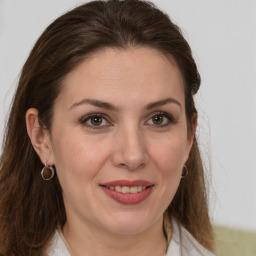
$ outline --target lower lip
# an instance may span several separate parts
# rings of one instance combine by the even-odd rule
[[[116,201],[120,203],[130,205],[139,203],[146,199],[151,193],[153,189],[153,186],[151,186],[142,191],[137,193],[124,193],[118,192],[114,190],[107,189],[106,187],[102,187],[103,191],[110,197]]]

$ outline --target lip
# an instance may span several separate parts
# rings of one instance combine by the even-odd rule
[[[136,180],[132,181],[126,180],[115,180],[117,181],[113,181],[101,184],[99,185],[106,186],[123,186],[131,187],[134,186],[150,186],[154,185],[154,184],[148,181],[144,180]]]
[[[145,200],[151,193],[153,191],[154,185],[153,183],[143,180],[136,180],[132,181],[126,180],[115,180],[117,181],[113,181],[102,184],[100,184],[100,186],[105,193],[111,198],[119,203],[129,205],[138,204]],[[144,186],[148,187],[144,190],[140,192],[134,194],[130,193],[127,193],[127,194],[108,189],[109,188],[106,188],[112,186],[125,186],[129,187],[138,186]]]

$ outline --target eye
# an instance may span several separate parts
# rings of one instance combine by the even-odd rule
[[[90,117],[88,121],[89,121],[90,125],[96,126],[100,126],[103,122],[103,118],[99,116],[93,116],[95,117]]]
[[[109,126],[110,124],[105,117],[101,114],[90,114],[90,115],[83,117],[80,121],[81,124],[93,129],[97,129],[102,128],[106,126]]]
[[[174,118],[170,115],[166,113],[162,112],[161,112],[159,113],[158,113],[152,116],[147,122],[147,124],[157,126],[165,126],[169,124],[174,122]]]

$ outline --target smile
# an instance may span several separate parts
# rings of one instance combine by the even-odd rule
[[[146,189],[148,187],[144,186],[134,186],[130,187],[126,186],[112,186],[108,187],[105,187],[108,189],[125,194],[133,194],[138,193]]]
[[[131,205],[132,204],[137,204],[145,200],[151,193],[155,185],[147,181],[141,180],[134,181],[118,180],[120,181],[115,181],[104,184],[99,185],[107,195],[111,198],[120,203],[125,204]]]

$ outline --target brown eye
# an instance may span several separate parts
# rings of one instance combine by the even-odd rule
[[[161,125],[162,124],[164,119],[162,115],[156,115],[152,117],[152,119],[153,123],[157,125]]]
[[[91,117],[88,121],[92,124],[90,125],[96,126],[100,126],[101,125],[103,121],[102,117],[98,116],[94,116],[96,117]]]
[[[84,126],[89,127],[87,128],[97,129],[107,127],[111,125],[107,120],[102,114],[91,114],[87,116],[82,118],[79,122]]]
[[[174,122],[174,119],[169,114],[165,113],[159,113],[155,115],[150,118],[147,122],[147,124],[148,124],[161,127],[164,126],[165,126]]]

